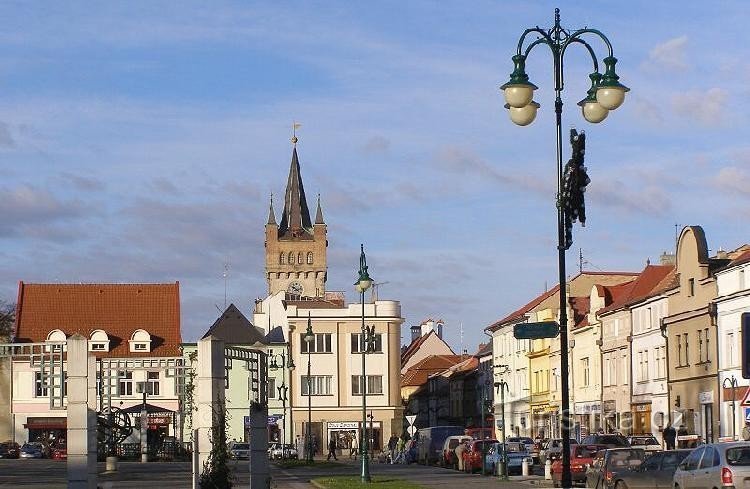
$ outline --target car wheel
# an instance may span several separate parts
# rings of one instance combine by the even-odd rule
[[[616,482],[615,489],[628,489],[628,487],[626,483],[624,481],[620,480]]]
[[[555,488],[559,488],[560,486],[560,482],[554,479],[553,480],[553,487]]]

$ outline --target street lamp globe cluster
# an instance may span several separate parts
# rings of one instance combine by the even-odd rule
[[[563,104],[561,96],[564,86],[564,66],[563,61],[567,48],[574,44],[585,48],[591,58],[593,70],[589,77],[592,83],[585,98],[578,102],[585,120],[592,123],[602,122],[611,110],[617,109],[624,101],[628,88],[620,83],[615,68],[617,60],[613,55],[612,45],[605,35],[597,29],[585,28],[569,31],[561,27],[559,9],[555,9],[555,24],[550,30],[535,27],[526,29],[519,39],[516,54],[512,57],[514,68],[509,81],[501,86],[511,119],[516,125],[525,126],[533,122],[540,106],[534,99],[534,92],[538,87],[529,81],[525,66],[528,56],[536,46],[544,45],[550,48],[552,54],[555,96],[557,176],[558,191],[556,200],[558,224],[559,325],[561,373],[561,430],[563,447],[562,452],[562,487],[571,487],[570,455],[569,356],[568,342],[565,252],[573,242],[566,224],[578,218],[583,223],[582,216],[576,214],[577,210],[583,208],[583,193],[589,177],[580,176],[584,181],[568,180],[579,185],[573,192],[565,192],[565,175],[562,156],[562,112]],[[593,47],[583,37],[596,37],[606,46],[607,54],[602,60],[605,69],[602,75],[599,70],[599,63]],[[571,160],[582,169],[582,153],[584,140],[577,137],[575,131],[571,131],[571,142],[576,141],[579,145],[578,152]]]

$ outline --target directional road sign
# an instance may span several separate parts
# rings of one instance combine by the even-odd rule
[[[556,321],[545,321],[543,322],[521,323],[514,325],[514,337],[517,339],[530,339],[553,338],[558,336],[560,327]]]

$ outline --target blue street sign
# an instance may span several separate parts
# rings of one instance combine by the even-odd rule
[[[750,407],[744,407],[744,418],[746,422],[750,422]]]

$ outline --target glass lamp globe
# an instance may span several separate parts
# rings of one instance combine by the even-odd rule
[[[597,89],[596,94],[597,102],[604,108],[608,110],[614,110],[621,106],[624,101],[625,95],[625,89],[620,87],[601,87]]]
[[[582,104],[582,113],[584,118],[589,122],[594,123],[598,123],[603,121],[607,117],[609,110],[605,108],[597,101],[587,101]]]
[[[526,84],[522,85],[511,85],[506,87],[503,91],[505,100],[510,107],[517,108],[522,108],[528,105],[532,101],[534,92],[533,85]]]
[[[509,110],[511,120],[517,125],[522,126],[526,126],[533,122],[537,114],[537,110],[540,106],[537,102],[532,101],[524,107],[518,108],[510,106],[506,106]]]

